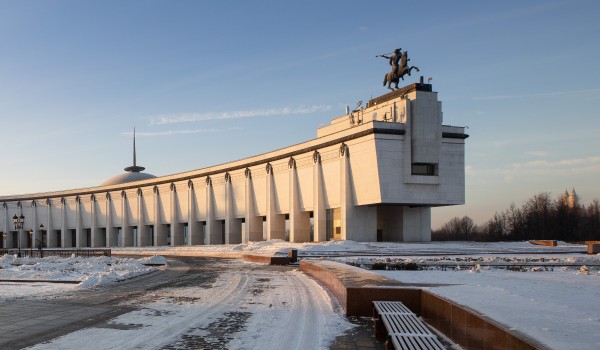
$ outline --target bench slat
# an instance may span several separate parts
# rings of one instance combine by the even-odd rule
[[[404,304],[400,302],[378,301],[373,301],[374,308],[375,308],[379,314],[390,313],[400,313],[413,314],[413,312],[404,305]]]
[[[381,314],[381,319],[384,324],[388,330],[388,334],[403,334],[426,335],[431,335],[433,334],[429,329],[416,315],[396,314]]]
[[[424,336],[402,335],[391,335],[390,338],[393,344],[396,349],[409,350],[444,350],[446,349],[439,341],[435,336]]]
[[[373,301],[375,316],[377,316],[387,331],[389,339],[396,349],[411,350],[442,350],[446,348],[439,342],[436,336],[418,316],[411,311],[402,302],[388,301]]]

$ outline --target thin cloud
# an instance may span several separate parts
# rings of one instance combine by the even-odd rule
[[[596,156],[592,157],[580,158],[559,160],[554,162],[542,160],[532,161],[524,163],[515,163],[511,166],[514,168],[553,168],[569,166],[573,166],[585,164],[589,165],[592,164],[600,164],[600,156]]]
[[[600,174],[600,156],[594,156],[582,158],[566,159],[555,161],[538,160],[522,163],[514,163],[508,168],[501,171],[506,181],[511,181],[515,178],[534,175],[540,176],[551,175],[572,175],[595,174]]]
[[[473,100],[497,100],[520,99],[538,98],[557,97],[573,97],[592,96],[596,96],[600,93],[600,89],[597,88],[593,89],[570,90],[566,91],[559,91],[544,93],[529,94],[513,95],[496,95],[488,96],[474,97]]]
[[[237,128],[215,129],[217,128],[203,129],[192,129],[172,130],[152,132],[136,132],[136,137],[151,137],[170,136],[183,135],[203,133],[217,133],[233,131],[242,130],[241,128],[235,127]],[[134,134],[131,132],[123,132],[122,135],[128,136],[132,136]]]
[[[254,110],[211,113],[192,113],[161,115],[149,118],[152,125],[163,125],[183,123],[199,122],[213,120],[223,120],[274,116],[291,115],[306,114],[318,112],[324,112],[330,110],[330,106],[317,105],[315,106],[292,108],[285,107],[277,109],[273,108],[269,109],[262,109]]]

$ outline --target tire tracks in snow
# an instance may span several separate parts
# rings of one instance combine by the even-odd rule
[[[289,267],[275,267],[246,263],[240,260],[188,259],[191,267],[187,273],[168,283],[150,288],[143,292],[129,294],[130,298],[120,304],[136,306],[140,309],[119,316],[105,323],[74,332],[45,344],[38,349],[77,349],[93,344],[96,349],[110,349],[114,348],[179,350],[204,348],[219,349],[326,349],[335,336],[353,326],[331,305],[336,303],[329,293],[316,282],[300,272]]]

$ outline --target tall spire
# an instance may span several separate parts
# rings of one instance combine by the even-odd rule
[[[133,137],[133,166],[136,166],[136,151],[135,134],[135,128],[134,126]]]
[[[145,168],[140,166],[137,166],[136,163],[136,152],[135,133],[135,128],[134,126],[133,137],[133,165],[125,168],[124,170],[130,172],[140,172],[144,170],[145,170]]]

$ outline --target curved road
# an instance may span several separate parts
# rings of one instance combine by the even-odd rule
[[[46,340],[30,349],[77,349],[89,347],[92,343],[95,349],[294,349],[327,349],[336,336],[353,327],[341,313],[334,298],[317,283],[292,267],[267,266],[247,263],[233,259],[191,258],[178,257],[169,261],[171,266],[168,270],[142,277],[112,288],[68,295],[51,302],[59,308],[67,308],[77,305],[106,311],[97,315],[39,334],[39,340],[33,340],[30,332],[29,341],[13,342],[13,349],[17,344],[29,345]]]

